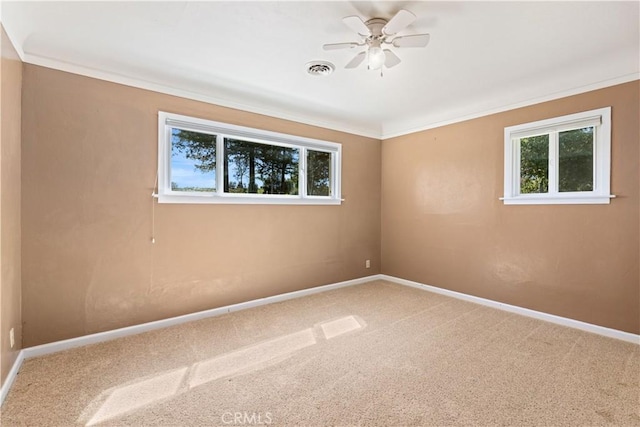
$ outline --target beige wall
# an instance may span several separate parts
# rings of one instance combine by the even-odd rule
[[[383,141],[382,162],[382,271],[386,274],[511,304],[634,333],[640,332],[639,225],[639,81],[625,84]],[[610,205],[505,206],[497,199],[503,195],[503,127],[588,110],[612,105],[612,192],[618,196]]]
[[[21,105],[22,63],[2,28],[1,33],[0,110],[0,234],[0,334],[0,378],[3,383],[21,347],[21,216],[20,212],[21,188],[21,157],[20,148],[21,126]],[[9,331],[12,327],[15,331],[15,347],[10,349]]]
[[[24,346],[30,346],[282,293],[380,273],[380,141],[151,92],[26,64],[23,75],[23,298]],[[150,243],[154,210],[151,195],[156,173],[158,110],[343,143],[343,204],[339,206],[196,205],[155,204],[155,246]],[[365,270],[365,259],[371,259],[372,268]]]
[[[626,331],[639,333],[639,148],[638,124],[639,82],[635,82],[384,141],[370,139],[155,93],[25,64],[23,76],[22,235],[24,346],[30,346],[381,272],[466,293]],[[150,197],[156,172],[158,110],[165,111],[343,143],[343,195],[347,200],[342,206],[154,205]],[[505,206],[498,200],[503,190],[503,127],[610,105],[613,109],[612,191],[619,196],[611,205],[547,206]],[[156,245],[150,244],[154,217]],[[364,269],[364,259],[372,259],[372,269]]]

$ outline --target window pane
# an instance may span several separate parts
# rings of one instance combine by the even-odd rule
[[[520,194],[541,193],[548,193],[549,142],[549,135],[541,135],[539,136],[520,138],[520,152],[521,156],[520,171]]]
[[[307,150],[307,195],[314,196],[330,196],[330,185],[331,163],[332,153]]]
[[[588,127],[586,128],[559,132],[559,192],[593,191],[593,183],[594,127]]]
[[[225,139],[225,151],[224,158],[225,164],[224,191],[230,193],[274,194],[287,195],[298,195],[298,175],[299,149],[257,143],[234,139]]]
[[[171,133],[171,191],[178,191],[216,192],[216,136],[203,133],[172,128]]]

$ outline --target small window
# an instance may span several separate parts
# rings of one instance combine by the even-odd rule
[[[289,204],[340,204],[340,184],[341,144],[299,137],[160,112],[159,117],[159,147],[158,198],[160,203],[258,203]]]
[[[611,107],[505,128],[505,161],[504,194],[503,200],[505,204],[601,204],[610,202],[610,157]]]

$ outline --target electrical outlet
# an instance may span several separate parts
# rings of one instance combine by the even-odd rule
[[[13,348],[15,344],[14,328],[11,328],[9,333],[10,343],[10,347]]]
[[[365,266],[366,268],[370,268],[371,265],[370,260],[366,260],[365,262]]]

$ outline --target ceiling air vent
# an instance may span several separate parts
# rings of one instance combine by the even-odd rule
[[[334,71],[335,67],[332,63],[327,62],[323,61],[313,61],[306,64],[307,73],[314,76],[328,76]]]

